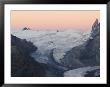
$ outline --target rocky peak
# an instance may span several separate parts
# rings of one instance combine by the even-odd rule
[[[93,31],[94,30],[98,24],[98,19],[96,19],[92,26]]]
[[[30,28],[24,27],[23,30],[30,30]]]
[[[96,19],[92,26],[91,36],[93,39],[96,35],[100,34],[100,24],[98,20],[99,19]]]

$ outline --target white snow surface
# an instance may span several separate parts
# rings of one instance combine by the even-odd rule
[[[92,66],[94,67],[89,66],[88,67],[84,67],[71,70],[64,72],[64,77],[84,77],[84,75],[85,75],[87,71],[92,71],[93,70],[100,69],[100,66]],[[96,74],[97,74],[97,73],[96,72]]]
[[[14,32],[12,32],[12,36],[13,35],[17,37],[23,39],[27,39],[25,40],[30,41],[37,47],[38,47],[37,53],[39,51],[42,56],[49,54],[50,50],[54,49],[53,52],[53,56],[55,60],[56,61],[60,63],[60,59],[64,57],[65,53],[74,47],[80,45],[86,41],[89,37],[90,36],[90,32],[85,32],[78,30],[68,29],[70,30],[64,30],[57,32],[57,30],[38,30],[40,31],[36,30],[18,30]],[[45,57],[47,58],[49,57]],[[49,59],[45,59],[47,60]]]

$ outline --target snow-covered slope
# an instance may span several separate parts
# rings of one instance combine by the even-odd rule
[[[89,66],[87,67],[79,68],[67,71],[64,73],[64,77],[84,77],[85,74],[87,74],[87,71],[92,71],[98,69],[100,69],[100,66],[95,66],[91,67]],[[95,76],[99,75],[100,71],[99,73],[95,72],[97,73],[93,73],[95,74],[93,75],[98,74]]]
[[[60,62],[60,59],[63,58],[63,57],[67,51],[68,51],[74,47],[84,43],[88,38],[90,34],[90,32],[84,32],[76,30],[66,30],[62,31],[52,30],[50,31],[46,30],[48,31],[41,30],[43,31],[27,30],[19,30],[15,32],[12,32],[12,34],[22,39],[26,39],[27,41],[31,41],[36,47],[37,45],[38,50],[36,51],[40,53],[40,57],[48,55],[52,49],[54,49],[53,51],[53,55],[54,59],[58,62]],[[47,58],[49,57],[44,57]]]

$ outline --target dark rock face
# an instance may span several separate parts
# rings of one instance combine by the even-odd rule
[[[69,51],[67,52],[63,59],[61,59],[61,63],[66,66],[73,69],[73,68],[77,68],[85,66],[89,66],[100,65],[100,23],[98,23],[98,19],[97,18],[92,27],[90,38],[83,44],[79,46],[77,46],[73,48]]]
[[[84,76],[87,77],[100,77],[100,69],[96,69],[96,70],[89,71],[88,70]]]
[[[15,36],[11,35],[11,43],[12,47],[14,44],[17,48],[18,46],[18,49],[26,54],[31,54],[29,53],[33,52],[37,50],[37,46],[36,48],[33,44],[34,43],[28,42],[24,39],[20,39]]]
[[[30,55],[30,53],[36,50],[38,48],[34,47],[34,45],[30,42],[28,42],[25,40],[20,39],[12,35],[11,36],[11,76],[14,77],[33,77],[38,76],[36,77],[45,76],[45,70],[43,66],[46,66],[43,64],[41,64],[35,61]]]

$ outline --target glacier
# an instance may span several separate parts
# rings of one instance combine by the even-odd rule
[[[64,72],[64,77],[84,77],[87,73],[88,70],[90,72],[94,70],[100,69],[100,66],[89,66],[87,67],[83,67],[71,70]],[[100,71],[98,74],[97,70],[94,74],[94,76],[96,76],[100,74]]]
[[[72,29],[58,31],[56,30],[30,30],[32,29],[28,30],[21,30],[23,29],[11,32],[13,36],[14,35],[22,39],[26,39],[26,40],[31,42],[38,48],[36,52],[32,53],[31,56],[37,61],[41,63],[48,63],[48,56],[53,48],[53,56],[56,62],[60,63],[60,59],[62,59],[67,51],[68,51],[74,47],[82,44],[86,41],[87,41],[90,36],[90,31],[85,32],[83,31]]]

